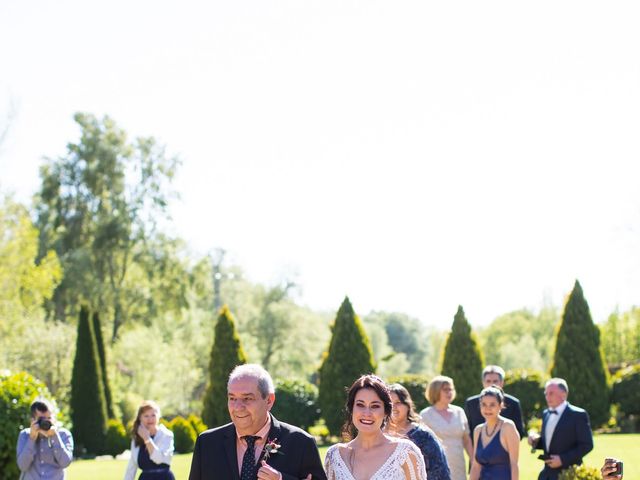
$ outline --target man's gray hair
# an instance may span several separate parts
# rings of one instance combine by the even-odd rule
[[[488,374],[494,373],[499,375],[501,381],[504,381],[505,377],[505,372],[503,368],[499,366],[495,365],[487,365],[484,369],[482,373],[482,380],[484,380],[485,376]]]
[[[569,392],[569,388],[567,383],[565,379],[555,377],[557,378],[552,378],[548,380],[545,384],[545,388],[549,385],[555,385],[561,390],[568,394]]]
[[[270,394],[275,393],[275,387],[271,375],[261,366],[257,364],[244,364],[235,367],[231,373],[228,380],[228,386],[234,381],[241,378],[252,378],[257,381],[258,389],[263,398],[265,398]]]

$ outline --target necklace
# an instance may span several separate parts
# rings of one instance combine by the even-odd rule
[[[489,433],[488,423],[485,423],[485,432],[488,438],[494,435],[501,422],[499,420],[494,426],[494,427],[491,433]]]

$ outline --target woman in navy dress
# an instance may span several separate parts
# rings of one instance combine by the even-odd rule
[[[139,407],[137,416],[132,429],[131,457],[123,480],[133,480],[138,469],[143,470],[137,480],[175,480],[174,474],[169,469],[174,450],[173,433],[163,425],[159,423],[160,417],[160,410],[157,404],[151,401],[146,401]]]
[[[485,423],[478,425],[474,431],[474,446],[473,461],[469,480],[519,480],[519,469],[518,465],[520,438],[514,422],[499,415],[504,405],[504,394],[500,388],[494,386],[486,388],[481,392],[479,405]]]
[[[428,427],[420,422],[420,417],[415,410],[414,403],[407,389],[399,383],[389,385],[389,392],[391,396],[393,409],[387,431],[392,434],[406,437],[418,446],[422,453],[425,462],[428,480],[451,480],[451,476],[443,448],[435,433]]]

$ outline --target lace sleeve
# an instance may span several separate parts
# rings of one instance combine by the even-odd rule
[[[427,480],[427,474],[423,456],[419,449],[415,445],[411,444],[406,455],[406,460],[402,470],[409,474],[406,480]]]
[[[339,454],[334,446],[328,449],[325,458],[324,467],[326,474],[328,480],[335,480],[336,476],[334,470],[334,454]]]

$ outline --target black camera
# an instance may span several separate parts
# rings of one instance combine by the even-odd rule
[[[615,475],[622,475],[623,473],[623,462],[621,461],[617,461],[616,464],[616,471],[612,473]]]
[[[52,421],[46,418],[42,417],[38,419],[37,424],[40,429],[44,431],[47,431],[51,429],[52,425]]]

